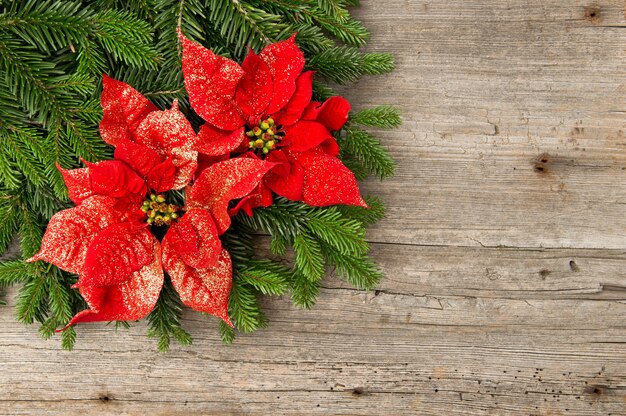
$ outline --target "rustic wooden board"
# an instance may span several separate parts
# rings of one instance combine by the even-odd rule
[[[0,308],[0,363],[0,414],[123,414],[191,415],[212,414],[557,415],[626,415],[626,24],[624,1],[529,0],[365,1],[357,14],[373,32],[370,50],[394,51],[399,69],[390,76],[365,80],[344,92],[358,108],[387,103],[401,107],[406,122],[398,130],[380,135],[399,162],[398,176],[386,182],[368,181],[363,190],[383,196],[390,216],[368,232],[373,254],[387,275],[377,291],[364,294],[329,276],[316,307],[310,311],[293,310],[288,299],[268,299],[264,304],[271,323],[270,329],[239,337],[233,346],[220,345],[216,321],[188,312],[184,320],[195,339],[192,347],[176,347],[168,354],[157,354],[142,322],[121,333],[101,324],[81,326],[75,352],[60,352],[58,341],[42,341],[34,328],[15,324],[10,306]]]

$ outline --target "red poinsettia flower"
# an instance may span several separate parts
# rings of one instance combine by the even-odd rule
[[[162,158],[168,158],[169,162],[163,161],[163,166],[158,167],[159,171],[170,170],[173,164],[175,173],[172,189],[182,189],[189,183],[197,167],[196,134],[184,115],[178,109],[176,99],[170,110],[160,111],[140,93],[129,85],[104,75],[101,102],[103,110],[103,117],[100,124],[100,132],[104,141],[116,147],[121,143],[129,143],[125,158],[134,160],[139,172],[144,173],[147,167],[156,158],[155,154]],[[135,146],[137,144],[147,148],[151,150],[146,156],[141,155],[142,148]],[[169,182],[160,185],[165,187],[169,187]],[[158,179],[153,179],[148,176],[148,180],[153,181]],[[143,163],[147,166],[138,166]]]
[[[141,319],[152,310],[158,298],[164,279],[163,269],[167,272],[183,303],[197,310],[217,316],[232,326],[228,317],[228,301],[231,285],[232,265],[227,251],[222,248],[219,237],[229,226],[228,203],[249,194],[273,165],[267,162],[240,158],[217,163],[204,170],[194,184],[187,189],[187,205],[183,208],[169,203],[165,195],[153,193],[145,194],[149,187],[129,165],[119,159],[91,164],[86,168],[66,172],[66,178],[85,175],[89,178],[89,189],[68,181],[70,193],[91,193],[76,207],[59,212],[53,216],[43,237],[41,251],[27,261],[44,260],[79,276],[76,286],[89,306],[88,310],[80,312],[70,321],[69,326],[81,322]],[[152,231],[166,232],[160,243]]]
[[[195,172],[194,153],[186,142],[195,143],[195,132],[176,107],[166,111],[152,110],[134,89],[120,82],[105,78],[105,92],[113,85],[119,93],[103,98],[106,104],[101,130],[116,147],[114,160],[90,163],[85,168],[62,171],[71,198],[78,206],[56,213],[49,222],[39,253],[27,261],[44,260],[79,276],[76,286],[90,308],[75,315],[68,325],[84,322],[141,319],[153,309],[163,284],[165,269],[184,303],[197,310],[215,315],[230,324],[227,305],[231,286],[232,267],[228,252],[222,248],[219,236],[231,225],[227,207],[230,200],[243,197],[256,187],[273,164],[251,159],[235,159],[215,164],[205,170],[188,190],[186,207],[175,206],[165,192],[187,185]]]
[[[262,185],[240,203],[231,213],[243,207],[249,214],[252,207],[270,205],[272,201],[271,191],[286,198],[317,206],[340,204],[367,206],[361,197],[355,177],[337,157],[339,148],[331,132],[341,129],[347,120],[350,104],[342,97],[332,97],[323,103],[311,102],[313,71],[302,72],[305,62],[304,55],[295,43],[295,35],[284,41],[269,45],[258,55],[251,50],[241,65],[229,59],[217,55],[180,34],[183,50],[182,65],[186,88],[193,108],[206,122],[199,131],[197,150],[208,157],[215,158],[232,152],[274,162],[278,165],[265,177]]]

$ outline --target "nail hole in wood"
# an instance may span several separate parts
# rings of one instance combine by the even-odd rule
[[[594,24],[600,23],[602,18],[601,14],[601,10],[598,6],[594,5],[592,5],[584,8],[584,19]]]
[[[539,275],[540,275],[542,280],[544,280],[548,277],[547,276],[551,274],[551,271],[546,269],[542,269],[541,271],[540,269]]]

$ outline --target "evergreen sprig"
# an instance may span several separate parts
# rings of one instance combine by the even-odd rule
[[[370,35],[365,27],[351,16],[347,7],[358,6],[358,0],[185,0],[177,3],[165,0],[22,0],[0,3],[0,256],[17,234],[22,258],[0,262],[0,290],[12,284],[20,284],[16,308],[18,319],[24,323],[40,322],[40,334],[46,338],[65,325],[73,314],[87,306],[75,290],[69,289],[77,278],[42,262],[27,264],[22,261],[38,251],[44,226],[54,213],[71,206],[57,164],[65,168],[78,167],[80,157],[93,162],[110,157],[112,150],[98,137],[100,81],[102,72],[129,83],[163,109],[176,97],[196,128],[201,122],[189,108],[180,67],[181,50],[176,29],[179,24],[184,34],[219,54],[241,60],[249,47],[258,52],[268,44],[298,33],[296,40],[307,58],[307,68],[317,70],[324,80],[343,84],[357,80],[360,76],[387,73],[393,68],[393,58],[387,54],[360,51]],[[221,239],[233,259],[233,288],[229,303],[230,316],[237,329],[246,333],[268,325],[258,300],[265,295],[290,295],[294,305],[310,308],[319,294],[324,274],[328,269],[360,288],[372,288],[381,276],[373,261],[368,258],[364,228],[384,217],[384,207],[377,198],[365,198],[371,209],[355,207],[314,208],[279,198],[273,206],[255,211],[254,217],[239,215]],[[360,179],[372,174],[383,178],[393,173],[394,164],[382,142],[366,129],[396,127],[401,119],[394,108],[383,106],[352,113],[344,130],[337,135],[343,161]],[[181,327],[181,301],[167,278],[156,307],[148,317],[149,335],[156,338],[159,350],[168,350],[171,340],[188,345],[192,337]],[[259,232],[270,234],[270,253],[294,260],[288,264],[263,257],[254,233]],[[314,82],[314,99],[322,101],[336,93],[324,82]],[[71,327],[62,333],[62,346],[71,350],[77,333]],[[220,322],[220,334],[224,342],[232,342],[236,331]]]
[[[320,290],[320,282],[325,273],[327,267],[333,267],[338,275],[360,289],[372,289],[380,279],[381,275],[373,261],[367,257],[368,245],[365,239],[364,223],[370,224],[384,216],[384,208],[378,199],[368,199],[372,204],[372,211],[364,208],[352,207],[311,207],[303,203],[291,201],[278,197],[270,207],[256,209],[252,218],[242,213],[235,217],[234,229],[241,225],[270,235],[272,239],[271,250],[283,254],[288,246],[293,247],[294,257],[289,282],[292,300],[295,305],[308,308],[314,304]]]
[[[384,128],[388,128],[389,129],[397,127],[401,124],[401,117],[398,109],[391,106],[384,105],[362,110],[358,112],[350,114],[350,124],[358,124],[364,126]]]
[[[162,352],[169,351],[172,338],[182,345],[189,345],[192,341],[192,336],[181,326],[182,306],[182,302],[168,279],[166,279],[155,307],[147,317],[148,323],[148,336],[157,339],[157,344],[158,350]]]
[[[291,277],[292,272],[289,268],[267,259],[261,259],[255,260],[253,259],[246,262],[244,266],[237,272],[237,277],[242,283],[250,285],[260,292],[265,295],[282,296],[288,289],[288,283]]]
[[[382,179],[393,175],[395,171],[395,162],[388,152],[374,135],[358,128],[347,127],[345,136],[339,140],[340,144],[342,158],[349,158],[355,161],[370,174],[376,175]]]
[[[363,75],[378,75],[390,72],[394,67],[393,57],[389,54],[383,53],[365,53],[354,47],[342,46],[336,46],[322,51],[307,61],[307,67],[317,71],[322,76],[329,80],[340,84],[344,84],[355,81]]]
[[[229,300],[229,312],[231,320],[238,330],[244,332],[252,332],[258,329],[266,327],[268,322],[260,307],[258,298],[260,291],[255,290],[254,286],[243,282],[242,279],[234,278]]]
[[[241,57],[248,46],[259,51],[264,46],[275,41],[287,27],[281,16],[270,12],[243,1],[235,0],[209,0],[207,18],[224,42],[233,49],[233,57]]]

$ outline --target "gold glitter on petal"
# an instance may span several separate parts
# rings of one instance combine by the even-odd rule
[[[89,174],[89,168],[83,168],[67,170],[57,165],[58,169],[62,175],[66,186],[68,190],[68,194],[70,198],[75,204],[80,204],[83,200],[95,194],[92,189]]]
[[[156,111],[148,115],[138,127],[136,133],[136,142],[155,151],[162,157],[172,157],[172,162],[177,169],[173,189],[181,189],[188,185],[197,167],[197,153],[195,149],[197,137],[192,127],[184,115],[179,110],[175,102],[170,110]]]
[[[132,139],[134,131],[142,120],[150,113],[158,109],[140,93],[128,84],[103,75],[103,91],[101,97],[101,104],[103,111],[103,116],[100,126],[100,134],[104,141],[114,146],[123,140]]]
[[[130,278],[123,282],[115,285],[98,287],[94,286],[81,287],[80,292],[90,308],[80,312],[71,320],[68,326],[81,322],[88,322],[122,320],[136,320],[145,317],[154,307],[158,299],[164,280],[164,275],[161,262],[161,248],[157,240],[153,238],[153,248],[154,252],[153,261],[138,271],[132,274]]]
[[[175,288],[184,304],[198,311],[207,313],[216,316],[232,326],[228,316],[228,301],[232,284],[232,263],[227,250],[222,250],[216,266],[203,269],[197,269],[186,265],[176,251],[168,246],[163,246],[163,257],[164,267],[170,277]]]
[[[190,102],[193,108],[202,118],[215,127],[226,130],[235,130],[243,125],[244,121],[232,100],[238,83],[244,73],[243,69],[235,62],[229,59],[216,55],[211,51],[196,43],[189,40],[181,34],[180,37],[183,48],[182,64],[185,86],[188,93]]]
[[[301,153],[293,153],[292,156],[300,163],[304,170],[304,181],[303,192],[304,202],[312,206],[326,206],[340,204],[359,206],[366,208],[368,207],[361,196],[357,181],[353,173],[337,158],[316,149]]]
[[[305,64],[304,54],[297,46],[295,42],[295,33],[289,39],[269,45],[260,53],[260,57],[264,60],[268,67],[274,81],[274,95],[270,103],[266,109],[266,114],[272,114],[284,107],[292,96],[296,89],[295,81],[302,71]]]
[[[213,266],[217,263],[222,247],[217,232],[216,225],[210,212],[202,209],[193,209],[186,212],[184,216],[168,230],[163,240],[164,251],[175,251],[187,265],[196,268],[204,268]]]
[[[77,285],[90,285],[105,286],[120,283],[128,279],[128,276],[153,261],[153,243],[154,237],[146,228],[127,222],[114,224],[101,231],[93,240],[88,248],[83,272]]]
[[[92,196],[84,201],[79,206],[58,212],[52,217],[42,240],[41,251],[27,261],[43,260],[53,264],[70,273],[79,274],[83,272],[86,254],[89,246],[98,233],[108,226],[122,221],[118,212],[113,209],[116,200],[112,198],[103,196]]]
[[[237,158],[217,163],[205,169],[192,187],[187,189],[187,209],[200,208],[209,210],[213,214],[220,235],[227,230],[231,222],[227,211],[230,200],[241,198],[249,194],[258,185],[265,174],[274,164],[251,158]]]
[[[243,127],[232,132],[216,129],[205,123],[200,129],[198,136],[198,141],[197,150],[201,153],[208,156],[220,156],[227,155],[236,150],[246,139]]]

